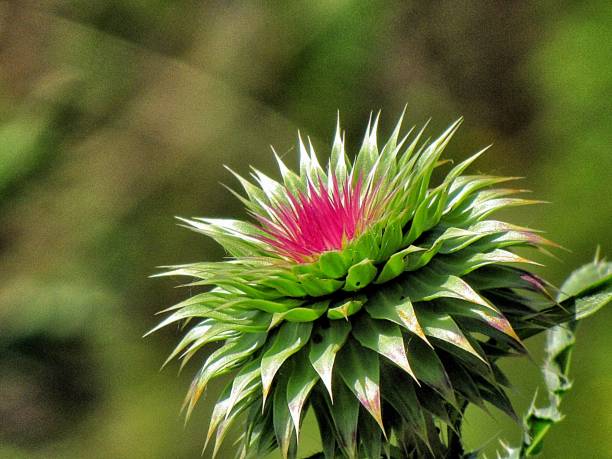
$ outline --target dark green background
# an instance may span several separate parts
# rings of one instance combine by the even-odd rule
[[[591,259],[598,243],[604,253],[612,253],[610,230],[612,218],[612,8],[608,2],[449,2],[285,1],[120,0],[0,1],[0,456],[8,458],[198,458],[217,383],[184,430],[178,411],[195,365],[176,376],[177,365],[157,371],[179,334],[170,329],[143,340],[140,336],[156,323],[155,312],[186,297],[190,292],[173,288],[179,281],[146,278],[160,265],[221,258],[224,254],[206,238],[177,227],[173,216],[245,216],[242,208],[219,183],[235,184],[223,163],[244,174],[249,163],[274,174],[270,143],[294,166],[296,128],[311,136],[323,157],[330,144],[338,108],[354,152],[371,110],[383,109],[382,134],[386,136],[406,103],[408,124],[421,124],[432,116],[432,134],[462,115],[467,121],[447,153],[457,160],[492,142],[495,146],[474,167],[480,171],[527,177],[519,184],[552,204],[505,213],[517,223],[545,229],[549,237],[573,251],[557,253],[561,261],[548,259],[540,272],[558,284],[572,268]],[[573,370],[575,387],[562,404],[568,418],[547,437],[544,458],[612,458],[612,370],[609,308],[581,325]],[[491,409],[492,417],[480,411],[469,412],[464,434],[473,448],[487,442],[489,453],[497,448],[496,434],[517,444],[520,429]],[[542,339],[530,342],[534,361],[508,362],[517,410],[526,408],[539,381]],[[317,448],[317,433],[310,423],[302,435],[305,453]],[[230,441],[220,457],[232,457]]]

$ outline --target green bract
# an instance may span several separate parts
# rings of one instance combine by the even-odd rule
[[[214,455],[230,426],[239,419],[243,421],[240,457],[260,457],[278,447],[284,457],[295,457],[303,413],[311,406],[318,421],[325,457],[442,457],[457,446],[457,427],[469,402],[481,406],[487,401],[512,416],[516,416],[504,391],[507,381],[495,362],[501,356],[524,353],[523,339],[573,317],[577,307],[574,296],[557,303],[549,293],[545,282],[528,271],[533,262],[513,252],[518,247],[542,248],[555,245],[532,230],[493,219],[491,215],[499,209],[537,203],[515,196],[522,191],[499,186],[513,178],[463,174],[481,152],[452,167],[440,157],[459,126],[459,120],[433,141],[422,140],[423,131],[400,139],[400,123],[380,150],[376,142],[376,120],[367,130],[362,146],[352,164],[345,153],[343,136],[338,126],[327,169],[321,168],[313,149],[300,142],[300,174],[292,172],[279,160],[282,184],[254,170],[254,184],[238,176],[247,196],[239,197],[258,222],[196,218],[182,221],[191,228],[215,239],[232,256],[229,260],[176,266],[164,274],[192,277],[191,286],[204,286],[204,291],[169,309],[170,314],[157,328],[189,319],[194,324],[170,356],[187,360],[210,343],[221,341],[222,345],[209,355],[194,379],[185,402],[188,417],[210,380],[233,371],[234,375],[215,405],[206,442],[214,438]],[[313,238],[298,227],[306,218],[308,225],[337,225],[341,246],[317,253],[308,245]],[[433,170],[444,167],[446,174],[441,180],[432,180]],[[335,215],[347,222],[320,218]],[[334,234],[320,236],[332,242]],[[439,433],[446,424],[448,434]]]

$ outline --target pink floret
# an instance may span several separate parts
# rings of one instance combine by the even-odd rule
[[[371,190],[363,196],[361,177],[352,186],[350,177],[346,180],[341,191],[337,178],[333,177],[331,190],[319,180],[318,186],[310,182],[307,192],[300,192],[296,195],[288,193],[289,202],[272,209],[269,217],[255,215],[265,235],[260,236],[261,240],[271,246],[282,256],[301,263],[311,261],[320,253],[342,249],[347,242],[358,236],[373,218],[372,199],[375,190]]]

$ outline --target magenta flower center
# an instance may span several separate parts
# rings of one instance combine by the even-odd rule
[[[312,261],[320,253],[342,249],[347,243],[360,234],[375,217],[372,204],[374,191],[362,193],[362,180],[358,179],[353,186],[348,178],[341,190],[336,179],[333,177],[331,190],[320,181],[318,186],[310,182],[307,192],[300,192],[296,195],[288,193],[288,203],[279,205],[269,211],[270,218],[255,215],[265,235],[259,238],[270,245],[282,256],[298,262]]]

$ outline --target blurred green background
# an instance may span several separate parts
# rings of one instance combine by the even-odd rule
[[[296,165],[295,137],[298,126],[323,153],[330,146],[338,108],[352,148],[358,145],[370,111],[383,109],[382,135],[388,134],[405,103],[408,124],[421,124],[432,116],[432,134],[463,114],[467,121],[448,153],[457,160],[493,141],[494,147],[475,167],[481,171],[526,177],[521,184],[552,204],[506,214],[518,223],[546,229],[549,237],[573,251],[557,253],[561,261],[549,260],[540,272],[558,284],[572,268],[590,260],[599,242],[603,253],[612,254],[612,7],[608,1],[580,2],[377,2],[346,0],[277,1],[127,0],[0,0],[0,458],[200,458],[211,400],[222,382],[216,384],[185,429],[178,410],[195,366],[176,376],[177,365],[157,371],[180,332],[168,329],[144,340],[140,336],[158,321],[153,313],[186,297],[190,292],[174,288],[179,280],[148,279],[158,265],[220,259],[224,254],[206,238],[177,227],[173,216],[245,216],[239,204],[219,183],[235,184],[223,164],[245,174],[249,163],[274,174],[269,143]],[[544,458],[612,458],[612,367],[610,333],[612,310],[608,309],[581,324],[573,369],[575,387],[562,404],[568,418],[547,437]],[[470,410],[464,433],[469,445],[495,452],[498,436],[517,444],[521,429],[492,409],[491,414]],[[534,361],[504,363],[516,387],[511,394],[520,412],[528,405],[539,379],[542,339],[531,340]],[[311,423],[303,434],[304,454],[316,451],[318,436]],[[220,457],[231,457],[233,449],[229,441]]]

